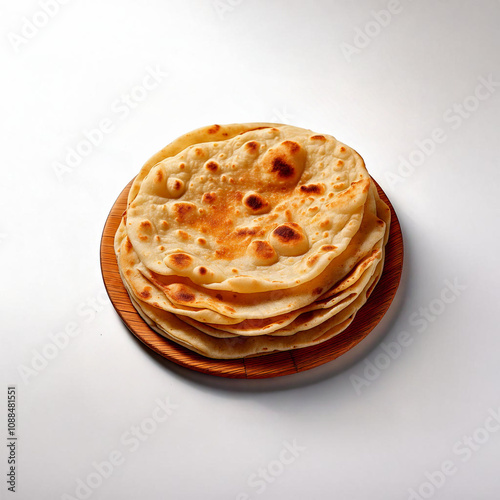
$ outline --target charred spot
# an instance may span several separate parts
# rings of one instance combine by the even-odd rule
[[[253,153],[254,152],[256,152],[259,146],[259,144],[255,141],[250,141],[245,144],[245,148],[249,151]]]
[[[295,142],[287,140],[283,142],[282,145],[288,148],[291,154],[295,154],[299,152],[301,148],[299,144]]]
[[[199,268],[199,272],[202,276],[203,275],[207,274],[207,269],[205,267],[201,267]]]
[[[315,140],[326,141],[326,138],[322,135],[315,135],[310,137],[311,140]]]
[[[324,191],[324,187],[320,184],[310,184],[308,185],[303,185],[299,188],[302,193],[311,194],[322,194]]]
[[[173,264],[174,264],[179,268],[183,269],[188,267],[192,262],[192,257],[186,254],[182,253],[177,253],[175,254],[171,254],[169,258],[169,261]]]
[[[147,299],[151,297],[151,293],[150,292],[151,288],[150,287],[146,287],[139,293],[142,298]]]
[[[205,203],[210,204],[216,201],[216,194],[212,192],[210,193],[204,193],[202,197],[202,202]]]
[[[173,205],[173,208],[177,215],[176,219],[179,223],[185,220],[186,216],[192,212],[196,207],[192,204],[184,203],[177,203]]]
[[[287,242],[301,239],[301,234],[291,227],[287,225],[281,225],[276,228],[273,232],[273,234],[280,238],[282,241]]]
[[[155,174],[154,180],[159,183],[161,183],[163,180],[163,171],[160,169],[158,169]]]
[[[322,288],[320,287],[316,287],[318,288],[315,288],[312,292],[313,295],[317,295],[321,294],[322,290]]]
[[[273,159],[272,164],[272,172],[277,172],[278,177],[284,178],[288,178],[294,175],[294,167],[285,161],[286,159],[279,157]]]
[[[212,160],[208,162],[207,162],[205,166],[206,169],[212,172],[216,172],[218,170],[219,166],[220,165],[216,162]]]
[[[218,132],[220,129],[221,128],[220,125],[216,124],[209,128],[207,132],[210,134],[214,134]]]
[[[217,299],[221,301],[223,300],[223,296],[219,293],[217,293],[216,296]]]
[[[254,241],[253,243],[255,250],[256,255],[260,257],[265,260],[271,259],[275,256],[275,252],[273,248],[268,242],[262,241]]]
[[[247,197],[244,202],[246,206],[253,210],[258,210],[262,208],[266,203],[264,199],[261,196],[253,194]]]
[[[250,236],[254,236],[256,233],[257,235],[257,229],[253,228],[240,228],[235,231],[235,235],[239,237]]]
[[[174,190],[180,190],[182,188],[182,184],[181,184],[180,180],[176,179],[173,184],[173,186],[172,186]]]
[[[186,289],[182,287],[178,287],[180,288],[174,292],[173,293],[173,297],[176,301],[181,302],[193,302],[195,299],[195,295]]]

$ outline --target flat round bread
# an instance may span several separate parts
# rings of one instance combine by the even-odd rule
[[[145,177],[127,211],[127,233],[143,264],[156,274],[183,276],[207,288],[245,293],[287,288],[309,281],[320,274],[332,260],[343,252],[360,226],[370,186],[370,178],[359,154],[331,137],[288,126],[271,126],[248,131],[226,140],[196,144],[156,164]]]
[[[372,292],[382,273],[390,222],[390,210],[382,200],[358,153],[331,136],[288,125],[265,123],[207,126],[181,136],[148,160],[135,179],[129,192],[127,208],[115,236],[115,248],[120,274],[133,304],[144,319],[156,332],[207,357],[227,359],[267,354],[272,352],[305,347],[326,341],[346,328]]]

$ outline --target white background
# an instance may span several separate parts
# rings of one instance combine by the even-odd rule
[[[2,387],[0,391],[1,497],[31,500],[80,498],[103,499],[398,499],[417,498],[494,500],[499,498],[500,426],[487,416],[500,410],[499,365],[499,141],[500,84],[480,89],[481,101],[473,97],[482,77],[500,83],[500,2],[496,1],[251,1],[71,1],[53,8],[49,19],[36,1],[2,2],[0,13],[2,75],[1,82],[1,154],[0,211]],[[402,284],[390,312],[369,338],[347,356],[315,370],[278,379],[252,381],[220,379],[192,372],[156,357],[127,331],[105,295],[98,261],[102,227],[117,196],[147,158],[177,136],[208,123],[283,121],[333,135],[358,150],[396,208],[404,233],[406,255]],[[17,385],[18,408],[17,493],[7,492],[7,385]],[[80,163],[60,173],[67,156],[105,118],[112,128]],[[92,463],[106,461],[114,451],[123,458],[106,479],[98,476]],[[412,341],[390,360],[383,350],[406,330]],[[176,407],[164,422],[154,423],[158,401],[167,399]],[[75,322],[80,332],[57,349],[51,340]],[[138,87],[151,69],[157,71],[157,86],[144,93]],[[129,441],[134,425],[152,430],[137,447]],[[445,461],[453,463],[451,475],[435,474]],[[294,442],[301,448],[296,457],[281,452]],[[141,102],[123,105],[126,95],[136,95]],[[453,296],[446,280],[463,288]],[[403,159],[411,159],[413,167],[401,168]],[[376,13],[391,6],[393,14]],[[77,487],[89,479],[92,488]],[[263,470],[271,480],[258,479]],[[454,302],[441,302],[441,293]],[[442,142],[432,141],[433,130]]]

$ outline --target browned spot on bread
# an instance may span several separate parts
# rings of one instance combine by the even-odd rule
[[[181,169],[185,169],[185,165],[186,164],[182,163],[180,164],[179,165],[180,170]]]
[[[181,303],[189,303],[194,301],[195,299],[195,295],[182,285],[180,285],[173,289],[172,294],[173,299]]]
[[[343,160],[340,160],[340,158],[337,162],[337,166],[342,166],[344,164]]]
[[[321,251],[326,252],[332,251],[338,248],[334,245],[323,245],[320,249]]]
[[[261,196],[257,194],[251,194],[245,198],[244,203],[246,206],[252,210],[257,211],[261,209],[268,204],[265,199]]]
[[[160,183],[162,182],[164,177],[163,172],[161,168],[158,168],[156,172],[154,177],[154,181]]]
[[[315,135],[310,137],[311,140],[315,140],[326,141],[326,138],[322,135]]]
[[[216,296],[217,299],[221,301],[223,300],[223,296],[219,293],[217,293]]]
[[[316,254],[311,256],[307,259],[307,265],[311,267],[316,263],[319,258],[320,257]]]
[[[164,251],[165,249],[165,248],[163,245],[159,247],[160,251]]]
[[[138,238],[143,241],[146,241],[150,238],[146,235],[140,235],[139,233]]]
[[[201,275],[205,275],[207,273],[207,269],[204,267],[200,267],[198,270],[198,271]]]
[[[317,295],[321,294],[322,290],[322,288],[320,287],[316,287],[318,288],[313,289],[312,293],[313,295]]]
[[[303,236],[292,226],[297,225],[292,223],[290,224],[284,224],[274,229],[273,234],[279,238],[283,242],[287,243],[294,240],[300,240]]]
[[[301,147],[298,143],[297,143],[293,141],[287,140],[282,143],[283,146],[287,147],[291,154],[294,155],[300,151]]]
[[[175,220],[181,223],[185,222],[193,216],[195,211],[197,207],[194,204],[185,202],[180,202],[172,205],[172,210],[175,214]]]
[[[157,235],[156,234],[154,239],[157,241],[160,241],[162,239]]]
[[[160,220],[160,225],[161,225],[163,229],[168,229],[169,225],[169,223],[165,220]]]
[[[146,286],[139,294],[142,298],[147,299],[151,297],[151,292],[150,294],[151,287]]]
[[[125,273],[127,276],[131,276],[132,275],[132,271],[129,269],[128,268],[125,272]]]
[[[202,197],[202,202],[205,203],[209,204],[214,203],[217,197],[215,192],[211,192],[209,193],[204,193]]]
[[[216,162],[212,160],[206,163],[205,166],[206,169],[212,172],[216,172],[218,170],[219,166],[220,165]]]
[[[276,172],[279,178],[288,178],[293,176],[295,172],[294,166],[286,162],[286,158],[282,157],[277,157],[272,160],[272,172]]]
[[[216,124],[214,124],[214,125],[209,128],[208,128],[207,132],[210,134],[214,134],[218,132],[220,129],[221,128],[220,125]]]
[[[239,237],[252,236],[256,235],[258,231],[258,228],[239,228],[234,231],[235,235]]]
[[[185,269],[189,267],[193,261],[192,257],[190,255],[183,253],[173,253],[175,254],[171,254],[168,258],[168,262],[175,266],[178,269]]]
[[[133,247],[131,242],[129,238],[127,237],[125,241],[125,248],[127,252],[129,252],[131,251]]]
[[[201,245],[205,245],[207,242],[205,238],[201,238],[201,237],[197,239],[197,243]]]
[[[311,194],[319,194],[317,195],[323,194],[325,190],[325,186],[322,184],[311,184],[307,185],[303,185],[299,187],[299,188],[302,193]]]
[[[255,141],[250,141],[246,143],[244,147],[248,150],[248,151],[253,153],[257,151],[259,147],[259,143]]]
[[[177,233],[179,237],[185,240],[188,240],[189,238],[189,234],[186,232],[182,230],[178,230]]]
[[[255,255],[263,260],[267,260],[272,259],[277,255],[273,247],[266,241],[257,240],[252,242],[252,245],[254,248]]]
[[[347,149],[343,146],[340,147],[340,152],[344,153],[346,150]]]
[[[151,229],[152,227],[152,225],[150,221],[149,220],[145,220],[140,222],[140,227],[144,229]]]

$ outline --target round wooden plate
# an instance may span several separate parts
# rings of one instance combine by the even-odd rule
[[[399,222],[391,203],[377,183],[377,188],[381,197],[391,209],[392,218],[383,274],[369,299],[357,314],[354,320],[348,328],[328,341],[309,347],[254,357],[230,360],[217,360],[204,357],[162,337],[150,328],[139,315],[132,304],[120,277],[113,245],[114,236],[126,207],[127,197],[132,180],[121,193],[112,208],[106,222],[102,235],[100,256],[102,273],[105,286],[112,303],[122,320],[132,333],[151,349],[162,356],[180,365],[200,372],[223,377],[252,379],[282,376],[300,372],[316,367],[333,360],[351,349],[368,335],[383,317],[395,296],[400,280],[403,264],[403,241]]]

